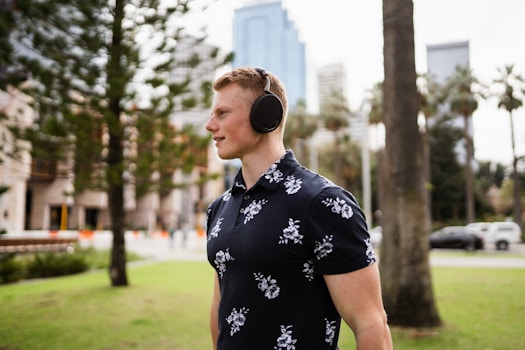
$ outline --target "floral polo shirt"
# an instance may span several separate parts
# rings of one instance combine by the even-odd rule
[[[233,186],[211,204],[208,210],[207,253],[209,261],[218,274],[221,297],[219,308],[219,329],[218,350],[312,350],[337,349],[341,319],[331,300],[323,275],[344,273],[363,268],[376,262],[375,254],[371,245],[364,216],[352,194],[298,164],[292,152],[288,150],[285,155],[268,169],[251,189],[246,189],[240,170],[237,175]]]

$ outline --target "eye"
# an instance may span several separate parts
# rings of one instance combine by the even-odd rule
[[[223,110],[218,110],[216,113],[216,114],[219,119],[223,119],[227,114],[227,111]]]

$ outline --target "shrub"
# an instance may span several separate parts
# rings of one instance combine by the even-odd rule
[[[7,253],[3,254],[0,254],[0,284],[12,283],[22,279],[25,277],[25,270],[23,262],[17,259],[15,253]]]
[[[92,247],[83,248],[76,246],[73,253],[59,252],[45,252],[25,254],[18,254],[14,253],[4,254],[0,254],[0,285],[14,282],[25,279],[60,276],[84,272],[90,269],[103,269],[108,267],[110,254],[110,250],[98,250]],[[141,260],[140,255],[132,252],[127,252],[127,262]]]
[[[86,271],[89,267],[89,265],[84,254],[72,254],[65,252],[42,252],[34,255],[27,261],[27,268],[28,278],[36,278],[60,276],[78,273]]]

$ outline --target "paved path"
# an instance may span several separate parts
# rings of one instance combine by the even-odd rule
[[[432,256],[431,254],[430,262],[431,266],[448,267],[470,267],[493,268],[521,268],[525,269],[525,256],[521,258],[509,257],[474,257],[452,257]]]
[[[195,231],[190,231],[185,236],[182,232],[177,231],[172,239],[165,235],[159,233],[155,234],[146,235],[142,232],[137,234],[129,232],[125,234],[126,244],[126,249],[131,252],[134,252],[142,256],[156,260],[206,260],[206,238],[198,236]],[[80,243],[84,247],[92,246],[98,249],[110,249],[112,242],[112,237],[110,232],[105,231],[95,233],[93,237],[88,239],[81,239]]]
[[[126,233],[126,249],[156,261],[171,260],[179,260],[202,261],[206,261],[206,241],[205,237],[199,237],[195,231],[190,231],[185,237],[179,230],[175,235],[173,241],[169,237],[158,234],[147,236],[143,234],[138,234]],[[477,256],[475,252],[470,256],[458,256],[446,254],[440,254],[441,250],[435,253],[431,252],[430,262],[431,266],[452,267],[509,268],[521,268],[525,269],[525,244],[521,244],[512,247],[511,252],[491,252],[491,255],[485,254]],[[111,234],[107,232],[95,233],[94,238],[81,240],[82,246],[93,246],[97,248],[110,248],[111,244]],[[507,257],[510,253],[513,257]],[[516,256],[522,254],[522,257]]]

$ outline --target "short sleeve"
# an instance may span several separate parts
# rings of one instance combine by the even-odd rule
[[[336,274],[349,272],[363,268],[376,262],[376,257],[370,239],[364,215],[353,195],[341,188],[333,186],[325,189],[314,199],[308,214],[308,222],[307,231],[309,242],[313,248],[313,258],[316,272],[322,274]]]

